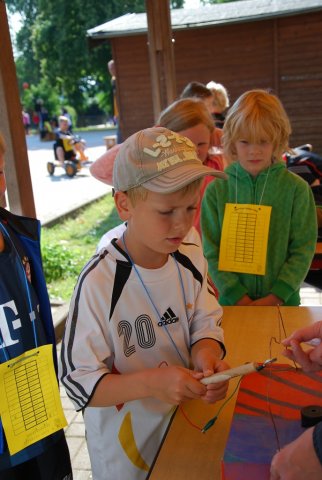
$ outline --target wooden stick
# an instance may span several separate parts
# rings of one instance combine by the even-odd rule
[[[254,362],[253,363],[249,363],[227,370],[223,371],[202,379],[201,382],[205,385],[217,383],[224,381],[230,380],[232,378],[255,372],[259,365]]]

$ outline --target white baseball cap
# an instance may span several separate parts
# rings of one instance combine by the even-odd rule
[[[142,186],[148,190],[158,193],[171,193],[177,191],[197,179],[210,175],[226,179],[226,173],[211,168],[204,165],[197,155],[196,148],[191,140],[163,127],[154,127],[142,130],[129,137],[122,145],[115,159],[113,173],[113,182],[114,190],[125,192],[135,187]]]

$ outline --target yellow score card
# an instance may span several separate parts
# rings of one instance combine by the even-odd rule
[[[219,259],[219,270],[232,272],[265,275],[266,267],[267,248],[271,210],[272,206],[267,206],[247,204],[226,204],[223,224],[221,236]]]
[[[0,365],[0,412],[10,454],[14,454],[34,443],[61,429],[67,425],[60,399],[58,385],[53,363],[52,350],[52,345],[45,345],[28,351],[19,356]]]

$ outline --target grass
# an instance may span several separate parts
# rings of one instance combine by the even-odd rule
[[[51,301],[69,301],[71,296],[79,274],[86,263],[91,257],[95,253],[98,242],[103,234],[121,222],[114,206],[114,201],[110,193],[101,199],[85,207],[77,212],[73,218],[66,219],[50,227],[43,227],[42,231],[41,242],[42,253],[44,269],[49,294]]]

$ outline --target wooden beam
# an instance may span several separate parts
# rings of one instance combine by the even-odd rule
[[[176,99],[176,94],[175,67],[171,24],[170,7],[169,0],[146,0],[146,5],[148,28],[148,40],[152,89],[153,109],[155,122],[156,122],[162,110]]]
[[[22,120],[22,108],[20,100],[15,66],[7,16],[5,2],[0,0],[0,129],[3,134],[7,146],[6,157],[6,172],[8,205],[10,210],[14,213],[32,217],[36,216],[32,187],[24,128]]]

